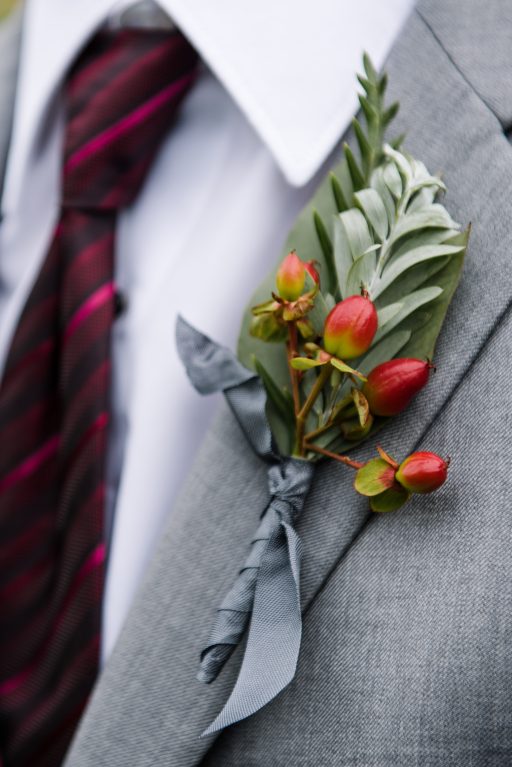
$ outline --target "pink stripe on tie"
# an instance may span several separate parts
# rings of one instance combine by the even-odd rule
[[[73,76],[69,84],[71,93],[79,93],[82,87],[91,86],[91,80],[94,80],[98,75],[105,76],[105,72],[110,68],[117,65],[116,60],[122,56],[126,56],[126,45],[121,45],[107,51],[99,58],[94,59],[88,66]],[[144,57],[126,65],[121,73],[123,78],[130,74],[130,68],[136,68],[141,65],[146,66],[164,53],[165,53],[169,45],[169,41],[167,38],[161,45],[149,51]],[[123,35],[126,41],[131,35],[129,28]]]
[[[102,150],[112,143],[129,130],[150,117],[155,112],[187,87],[195,77],[195,72],[185,76],[168,86],[132,112],[88,142],[75,152],[69,159],[65,165],[64,172],[66,173],[71,171],[86,160],[92,155]]]
[[[56,435],[49,440],[38,450],[31,455],[13,470],[0,480],[0,491],[4,491],[21,480],[29,476],[33,473],[57,451],[61,439]]]
[[[106,551],[105,544],[102,542],[93,550],[80,569],[67,595],[66,599],[53,627],[53,632],[49,639],[55,634],[68,606],[72,602],[77,590],[83,581],[93,570],[102,565],[105,559]],[[0,686],[0,695],[7,695],[12,693],[29,678],[33,671],[37,669],[39,659],[42,653],[44,653],[45,647],[44,645],[41,652],[30,665],[17,674],[5,680]]]
[[[101,286],[93,293],[86,300],[77,310],[73,315],[69,321],[65,331],[64,340],[66,341],[89,316],[109,300],[113,298],[115,290],[113,282],[108,282]]]

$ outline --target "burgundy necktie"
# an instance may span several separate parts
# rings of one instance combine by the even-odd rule
[[[0,390],[0,762],[1,767],[57,767],[62,761],[97,674],[105,558],[104,521],[106,443],[109,420],[110,334],[115,312],[113,274],[115,230],[118,211],[133,202],[160,144],[195,76],[198,58],[181,34],[127,30],[97,34],[74,66],[66,86],[67,125],[65,135],[61,214],[54,238],[13,337]]]

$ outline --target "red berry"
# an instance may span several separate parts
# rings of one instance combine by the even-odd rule
[[[428,493],[437,490],[445,481],[447,477],[448,463],[437,455],[431,452],[415,452],[403,461],[398,470],[395,476],[396,480],[406,489],[414,493]]]
[[[304,264],[306,270],[317,285],[320,285],[320,277],[318,272],[315,266],[316,261],[309,261]]]
[[[324,329],[324,339],[325,349],[331,354],[343,359],[349,359],[357,357],[367,351],[372,342],[378,327],[378,319],[375,307],[368,297],[355,295],[343,300],[334,307],[326,318]]]
[[[371,412],[376,415],[383,416],[393,416],[405,409],[413,397],[425,386],[428,381],[431,364],[422,360],[409,358],[391,360],[380,365],[373,369],[363,387],[363,392],[369,403]]]
[[[281,298],[290,301],[295,301],[300,297],[304,290],[306,275],[306,265],[300,260],[295,251],[291,251],[282,262],[278,270],[276,277],[276,282],[278,291]]]

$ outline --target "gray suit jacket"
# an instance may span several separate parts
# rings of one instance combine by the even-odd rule
[[[229,412],[222,406],[196,461],[119,642],[100,679],[67,760],[66,767],[331,767],[504,767],[512,764],[512,509],[510,483],[512,456],[510,447],[512,331],[512,150],[505,133],[512,120],[512,7],[509,0],[420,0],[387,61],[393,95],[401,100],[400,127],[409,132],[407,146],[433,170],[442,171],[448,187],[447,206],[456,219],[474,226],[462,283],[447,318],[437,352],[438,371],[425,394],[381,436],[383,444],[399,457],[419,446],[454,457],[448,485],[433,497],[417,498],[400,513],[371,516],[366,501],[353,493],[349,472],[331,462],[320,469],[298,527],[304,543],[303,588],[304,636],[296,681],[262,711],[216,737],[201,740],[198,735],[222,707],[239,668],[240,653],[235,653],[217,682],[207,688],[195,680],[199,652],[207,638],[216,605],[231,584],[267,500],[265,469],[247,446]]]

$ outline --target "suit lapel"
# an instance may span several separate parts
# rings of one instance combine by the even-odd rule
[[[407,133],[406,148],[424,161],[431,171],[441,173],[448,189],[444,203],[454,218],[465,226],[472,221],[472,230],[462,278],[439,338],[435,358],[437,369],[428,386],[403,415],[391,422],[377,440],[399,460],[417,447],[436,450],[436,446],[421,441],[434,420],[455,392],[511,304],[512,288],[512,271],[510,267],[512,206],[512,150],[499,121],[457,68],[432,32],[428,22],[437,19],[443,5],[443,32],[449,39],[451,27],[455,30],[471,11],[462,3],[450,2],[452,14],[447,16],[445,5],[436,3],[423,2],[412,16],[394,48],[386,66],[390,82],[390,96],[402,103],[396,128]],[[367,522],[373,519],[364,500],[356,497],[351,487],[352,479],[343,468],[328,463],[319,472],[308,509],[298,524],[308,555],[305,560],[303,578],[304,608],[309,605],[329,572]],[[509,55],[507,67],[503,64],[502,75],[512,82],[512,59]],[[373,445],[355,456],[364,458],[375,451]],[[311,507],[323,510],[317,514],[310,512]],[[478,24],[476,13],[471,24]]]
[[[449,55],[455,62],[462,75],[469,81],[482,99],[497,116],[504,128],[509,132],[512,124],[512,59],[510,50],[511,6],[509,0],[493,0],[484,4],[478,0],[466,0],[463,4],[457,0],[423,0],[419,4],[418,12]]]
[[[235,422],[223,405],[195,463],[146,580],[111,659],[100,680],[67,763],[67,767],[133,763],[139,765],[171,764],[188,767],[198,762],[213,739],[199,739],[199,734],[223,705],[238,670],[241,655],[237,652],[217,681],[209,688],[195,681],[199,652],[208,634],[216,606],[244,559],[250,537],[268,498],[265,468],[247,447]],[[512,153],[496,118],[450,60],[422,16],[414,12],[387,62],[393,96],[401,100],[400,128],[408,132],[407,147],[434,171],[441,171],[449,191],[445,203],[456,220],[474,223],[463,279],[447,317],[436,355],[438,370],[426,393],[399,419],[383,432],[380,441],[399,458],[419,445],[433,420],[452,396],[511,302],[512,288],[510,217]],[[351,474],[332,462],[320,468],[298,528],[306,549],[301,583],[305,611],[345,552],[371,518],[365,501],[354,494]],[[454,25],[465,10],[461,7],[451,20]],[[359,456],[372,455],[374,447],[359,451]],[[420,13],[429,12],[426,2]]]

